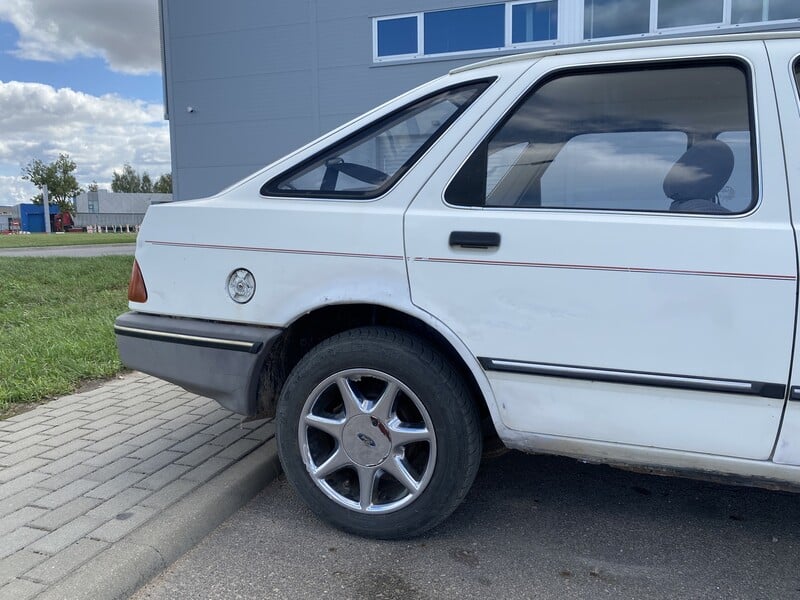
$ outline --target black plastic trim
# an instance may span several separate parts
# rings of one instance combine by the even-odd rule
[[[791,388],[789,398],[790,401],[800,401],[800,387],[796,386]]]
[[[543,376],[644,386],[673,388],[697,391],[705,391],[754,396],[775,399],[785,399],[787,387],[783,384],[714,378],[703,378],[695,376],[618,370],[544,363],[532,363],[505,359],[478,357],[482,367],[488,371],[498,371]],[[798,400],[800,400],[800,388],[792,388],[798,391]]]
[[[128,367],[171,382],[195,394],[217,400],[224,407],[241,415],[256,415],[259,410],[259,382],[265,364],[284,329],[258,325],[221,322],[201,319],[176,317],[135,312],[127,312],[116,319],[114,327],[120,360]]]

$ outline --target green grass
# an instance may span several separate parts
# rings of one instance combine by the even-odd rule
[[[12,403],[35,402],[46,398],[70,393],[86,380],[112,376],[123,369],[114,343],[113,320],[127,308],[127,288],[132,262],[130,256],[105,256],[89,258],[0,258],[0,413]]]
[[[121,243],[134,243],[136,239],[136,233],[80,233],[46,234],[38,234],[0,235],[0,248],[10,248],[56,246],[87,245]]]

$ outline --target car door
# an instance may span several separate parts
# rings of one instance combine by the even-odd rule
[[[623,57],[612,52],[584,55],[591,66],[575,67],[581,55],[545,57],[473,128],[413,201],[405,217],[406,254],[413,302],[439,318],[465,342],[487,371],[504,427],[519,432],[757,459],[770,457],[783,411],[793,336],[797,267],[769,68],[763,44],[744,42],[733,48],[710,44],[629,51]]]

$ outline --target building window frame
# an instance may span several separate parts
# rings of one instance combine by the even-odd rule
[[[459,51],[430,53],[426,52],[424,41],[425,29],[425,14],[443,12],[459,9],[458,7],[427,11],[372,17],[372,29],[373,63],[380,63],[415,60],[423,58],[447,58],[489,53],[507,50],[555,46],[565,42],[562,32],[562,10],[563,0],[514,0],[505,2],[487,2],[483,4],[461,7],[467,9],[502,4],[504,8],[504,46]],[[544,3],[555,2],[558,12],[556,37],[552,39],[526,42],[512,42],[513,26],[513,7],[519,5]],[[410,17],[416,18],[417,24],[417,51],[413,53],[379,56],[379,23],[390,20],[401,19]]]
[[[769,4],[769,0],[762,0],[762,15],[767,18],[756,21],[748,21],[731,25],[734,27],[741,26],[750,26],[762,23],[779,24],[784,24],[800,22],[800,16],[798,17],[786,19],[776,19],[772,20],[768,19]],[[733,6],[735,0],[726,0],[726,2],[729,6],[728,16],[732,24]]]
[[[513,42],[513,9],[515,6],[529,4],[547,3],[555,0],[515,0],[510,2],[506,2],[505,9],[505,31],[506,35],[505,42],[505,47],[510,49],[536,47],[555,45],[563,39],[561,17],[562,19],[562,1],[556,0],[557,17],[556,34],[555,38],[551,38],[546,40],[537,40],[525,42]]]
[[[420,12],[408,13],[372,18],[373,61],[376,62],[406,60],[419,58],[423,55],[424,13]],[[413,53],[379,56],[379,23],[387,21],[405,19],[408,18],[415,18],[417,26],[417,51]]]
[[[645,38],[668,34],[677,34],[721,30],[730,30],[762,24],[777,25],[800,23],[800,18],[733,23],[732,19],[735,0],[723,0],[722,21],[695,25],[658,28],[659,4],[666,0],[649,0],[649,25],[647,31],[630,34],[590,37],[584,37],[584,27],[586,15],[584,0],[506,0],[495,2],[487,1],[483,3],[464,7],[457,6],[435,10],[401,13],[371,17],[373,64],[380,64],[415,61],[423,59],[438,60],[484,55],[510,51],[553,47],[565,44],[592,42],[610,42]],[[439,53],[426,52],[424,41],[425,31],[425,15],[430,13],[455,10],[461,8],[475,8],[498,4],[504,4],[504,46],[498,47]],[[558,13],[555,39],[513,43],[513,8],[518,5],[550,2],[555,1]],[[417,47],[414,53],[379,56],[379,23],[402,18],[416,18]]]
[[[732,23],[732,16],[734,0],[723,0],[721,21],[696,25],[669,27],[658,27],[659,3],[663,0],[649,0],[649,26],[648,31],[639,33],[614,36],[590,37],[585,37],[581,33],[581,42],[627,40],[645,38],[666,34],[673,34],[688,33],[747,27],[763,24],[777,25],[800,22],[800,17],[796,18],[776,20],[766,20],[738,23]],[[583,32],[585,17],[585,3],[581,1],[581,31]]]

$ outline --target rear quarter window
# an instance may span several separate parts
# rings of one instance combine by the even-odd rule
[[[268,182],[261,189],[262,195],[301,197],[341,198],[367,199],[376,197],[389,189],[425,152],[490,84],[492,80],[480,80],[440,90],[391,113],[321,152]]]

